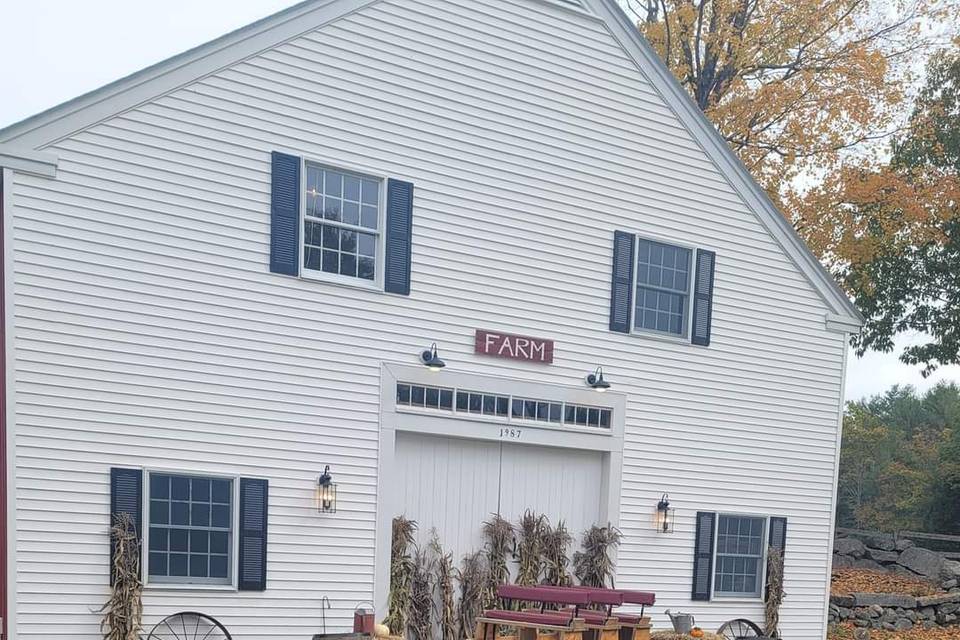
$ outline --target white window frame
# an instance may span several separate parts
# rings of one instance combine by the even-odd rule
[[[343,165],[307,158],[301,158],[298,236],[298,271],[301,279],[326,282],[346,286],[382,291],[384,286],[385,246],[385,218],[388,177],[377,172],[365,169],[347,167]],[[377,229],[373,230],[365,227],[326,220],[322,218],[309,217],[311,221],[361,233],[374,234],[376,238],[375,257],[375,278],[371,280],[334,273],[328,273],[321,270],[307,269],[304,264],[305,248],[306,198],[307,169],[310,165],[364,179],[375,180],[379,182],[377,221]]]
[[[770,516],[752,513],[715,512],[715,521],[713,535],[711,566],[711,600],[716,599],[727,601],[738,600],[754,602],[763,600],[766,581],[767,557],[769,544]],[[761,537],[761,551],[758,590],[757,594],[718,591],[716,578],[717,570],[717,564],[719,528],[720,516],[729,517],[758,519],[763,521],[763,531]]]
[[[632,274],[630,334],[648,337],[653,337],[682,342],[689,342],[692,330],[693,301],[698,247],[690,244],[651,235],[634,234],[634,243],[632,261]],[[684,315],[683,332],[679,334],[640,327],[637,326],[637,290],[640,285],[638,281],[638,263],[640,243],[642,240],[690,250],[690,263],[688,273],[688,286],[684,309]]]
[[[240,503],[240,476],[224,473],[199,472],[179,469],[150,468],[143,470],[144,478],[142,493],[143,512],[142,516],[141,571],[144,587],[153,589],[238,591],[238,587]],[[190,478],[198,477],[231,481],[231,527],[229,545],[228,572],[229,580],[224,582],[193,578],[182,576],[183,580],[170,581],[162,579],[150,580],[149,563],[150,507],[150,482],[152,474],[185,476]]]

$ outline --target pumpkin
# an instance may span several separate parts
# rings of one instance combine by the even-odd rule
[[[702,638],[704,635],[704,631],[699,627],[693,627],[690,632],[689,635],[694,638]]]

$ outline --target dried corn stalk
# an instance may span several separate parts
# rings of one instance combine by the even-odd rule
[[[766,590],[764,635],[774,638],[780,638],[778,628],[780,607],[784,597],[784,561],[782,549],[772,546],[768,549],[767,562],[767,581]]]
[[[434,529],[430,545],[430,549],[433,556],[434,580],[436,594],[435,599],[437,618],[440,634],[440,640],[457,640],[457,613],[455,601],[455,571],[452,554],[445,553]]]
[[[141,628],[142,612],[142,583],[140,575],[140,545],[133,519],[128,513],[121,513],[115,517],[110,533],[114,549],[111,570],[112,587],[110,597],[98,612],[104,614],[99,627],[104,640],[138,640]]]
[[[459,599],[457,607],[457,622],[458,630],[457,635],[458,639],[472,638],[475,630],[475,621],[482,611],[484,594],[487,582],[484,552],[478,551],[464,557],[457,573],[457,577],[459,584]]]
[[[403,635],[407,626],[407,618],[410,602],[411,580],[414,569],[411,551],[414,545],[414,533],[417,527],[416,523],[401,516],[393,518],[390,569],[390,585],[388,605],[388,614],[383,622],[394,635]]]
[[[569,586],[572,582],[569,572],[569,560],[568,549],[573,540],[572,536],[568,532],[563,521],[559,520],[556,527],[551,527],[549,522],[545,521],[544,525],[542,555],[542,561],[544,580],[546,584],[558,586]]]
[[[574,572],[582,585],[601,588],[614,587],[614,565],[610,554],[611,549],[619,546],[621,534],[619,530],[609,524],[604,527],[594,525],[584,533],[582,541],[582,550],[575,553],[573,558]]]
[[[433,593],[432,561],[427,552],[418,548],[413,554],[410,582],[407,628],[409,636],[412,640],[433,640],[433,612],[434,608]]]
[[[518,568],[516,584],[529,586],[539,584],[542,571],[542,560],[546,522],[545,517],[528,509],[521,518],[517,532],[517,554]]]
[[[496,592],[499,585],[508,583],[510,576],[507,559],[515,544],[514,529],[512,524],[498,514],[492,514],[492,518],[488,521],[483,523],[483,533],[485,540],[485,549],[487,564],[486,583],[483,595],[483,608],[490,608],[496,606],[497,600]]]

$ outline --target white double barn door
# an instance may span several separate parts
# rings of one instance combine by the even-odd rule
[[[396,495],[402,496],[402,502],[394,507],[396,513],[418,522],[417,543],[423,545],[430,540],[431,530],[435,529],[445,550],[452,553],[457,567],[465,554],[483,548],[482,524],[496,512],[516,524],[527,509],[546,515],[554,526],[561,518],[574,539],[573,548],[578,548],[583,530],[599,522],[603,464],[601,452],[433,436],[404,432],[397,435],[396,446],[397,478]]]

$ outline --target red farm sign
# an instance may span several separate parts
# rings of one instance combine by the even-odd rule
[[[548,364],[553,362],[554,342],[550,340],[477,329],[475,333],[475,353],[488,356],[535,362]]]

